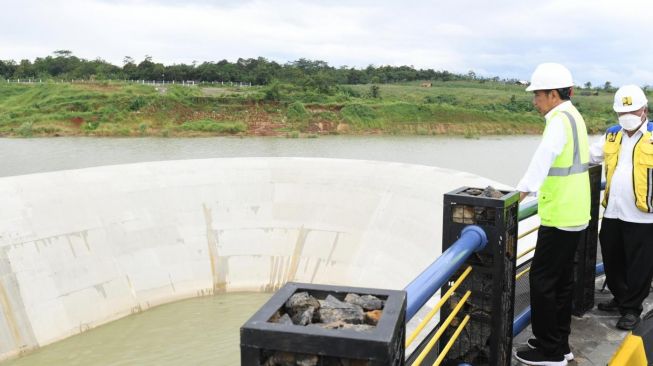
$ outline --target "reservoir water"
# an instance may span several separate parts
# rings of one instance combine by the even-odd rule
[[[259,138],[205,138],[183,139],[131,138],[127,139],[95,138],[0,139],[0,177],[40,172],[147,161],[231,157],[291,157],[298,156],[389,161],[436,166],[470,172],[514,186],[525,170],[539,140],[539,136],[495,136],[472,139],[444,137],[426,137],[328,136],[313,139]],[[2,365],[200,365],[239,365],[238,328],[269,298],[270,294],[231,294],[195,298],[157,307],[142,313],[130,316],[45,347],[16,360],[6,361]]]
[[[389,161],[436,166],[470,172],[514,186],[522,175],[539,141],[540,136],[485,136],[475,139],[417,136],[406,137],[378,136],[326,136],[313,139],[302,138],[298,139],[263,137],[240,138],[228,137],[181,139],[177,138],[68,138],[0,139],[0,176],[20,175],[39,172],[148,161],[230,157],[319,157]]]
[[[177,365],[239,365],[239,326],[269,298],[270,294],[252,293],[231,293],[218,296],[199,297],[157,307],[90,330],[86,332],[47,346],[22,358],[5,362],[3,366],[69,365],[73,366],[146,365],[170,366]]]

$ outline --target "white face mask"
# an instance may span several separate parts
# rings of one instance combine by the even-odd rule
[[[619,123],[621,127],[625,130],[630,131],[632,131],[636,129],[640,126],[643,121],[642,116],[638,116],[633,114],[626,114],[618,117]]]

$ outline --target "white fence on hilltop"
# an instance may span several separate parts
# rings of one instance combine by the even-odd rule
[[[15,79],[0,79],[0,81],[16,84],[42,84],[46,83],[67,84],[136,84],[157,86],[170,85],[195,86],[219,86],[242,87],[251,87],[253,83],[249,82],[215,81],[208,81],[186,80],[179,81],[171,80],[112,80],[114,79],[106,80],[70,79],[57,79],[25,78],[17,78]]]

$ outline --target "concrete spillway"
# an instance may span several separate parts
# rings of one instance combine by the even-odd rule
[[[442,194],[461,186],[484,186],[498,183],[470,174],[426,166],[351,160],[288,158],[238,158],[155,162],[73,170],[0,178],[0,359],[59,340],[123,316],[174,300],[219,292],[244,291],[273,291],[288,281],[310,282],[401,289],[440,254]]]

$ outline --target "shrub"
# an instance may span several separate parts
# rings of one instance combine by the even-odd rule
[[[146,99],[140,96],[135,97],[137,98],[132,99],[127,108],[131,111],[137,111],[144,107],[147,104]]]
[[[141,135],[145,135],[147,131],[148,125],[145,123],[141,123],[139,126],[139,131]]]
[[[309,112],[304,107],[303,103],[297,101],[289,105],[286,114],[292,128],[298,130],[305,130],[308,126],[308,120],[310,116]]]
[[[99,127],[100,123],[96,121],[88,121],[83,124],[82,129],[86,131],[93,131],[97,129]]]
[[[287,110],[287,116],[290,120],[295,121],[303,121],[307,119],[309,115],[308,111],[304,107],[303,103],[299,102],[295,102],[291,104],[290,104]]]
[[[278,81],[274,81],[268,85],[263,91],[264,95],[264,100],[271,101],[280,101],[282,98],[282,92],[280,83]]]
[[[18,135],[22,137],[31,137],[33,134],[33,123],[32,121],[28,121],[21,124],[17,131]]]
[[[216,121],[209,119],[204,119],[202,120],[188,121],[184,123],[181,127],[181,129],[189,131],[211,132],[220,133],[228,133],[233,134],[242,132],[246,132],[247,127],[245,123],[239,121],[235,122],[220,121]]]
[[[443,104],[456,105],[458,102],[456,96],[454,95],[442,94],[444,95],[431,96],[431,95],[424,97],[424,103],[431,104]]]
[[[380,98],[380,87],[377,85],[371,85],[369,95],[370,93],[370,97],[375,99]]]
[[[375,127],[377,128],[382,127],[382,122],[377,119],[377,113],[370,107],[366,105],[358,104],[349,104],[342,108],[341,113],[344,119],[355,126],[363,128],[368,127]]]
[[[349,86],[338,86],[338,90],[339,94],[343,95],[343,96],[355,98],[359,98],[361,97],[361,93]]]

